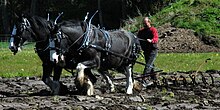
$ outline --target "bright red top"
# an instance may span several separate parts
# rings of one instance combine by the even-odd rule
[[[153,36],[152,43],[157,43],[158,41],[158,33],[156,28],[154,27],[150,27],[150,29],[152,32]]]
[[[145,27],[146,28],[141,28],[139,31],[137,36],[140,38],[140,41],[142,49],[155,49],[157,48],[158,38],[159,38],[158,36],[158,32],[156,28],[154,27],[147,28]],[[147,39],[151,39],[152,41],[153,42],[148,42]]]

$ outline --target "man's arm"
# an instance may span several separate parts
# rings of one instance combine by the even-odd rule
[[[152,38],[151,43],[157,43],[158,41],[158,33],[156,28],[152,28],[151,30],[153,35],[153,40]]]

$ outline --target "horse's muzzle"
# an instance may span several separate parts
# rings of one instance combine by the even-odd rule
[[[9,48],[11,51],[11,53],[12,51],[15,56],[18,51],[18,48],[14,47],[16,46],[11,46]]]

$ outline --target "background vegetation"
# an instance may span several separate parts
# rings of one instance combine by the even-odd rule
[[[157,22],[157,25],[161,25],[162,23],[171,22],[172,26],[183,28],[195,30],[197,33],[207,44],[211,44],[215,46],[220,47],[220,1],[218,0],[182,0],[178,2],[168,7],[167,7],[153,17],[156,21],[158,20],[161,22]]]
[[[155,26],[159,26],[165,23],[169,22],[175,27],[179,27],[183,28],[192,29],[196,31],[196,33],[205,43],[219,47],[220,47],[220,1],[218,0],[104,0],[42,0],[0,0],[0,16],[0,40],[4,37],[9,37],[12,28],[14,24],[15,18],[15,14],[19,15],[22,13],[29,13],[35,15],[41,16],[46,18],[48,13],[50,14],[50,19],[55,19],[59,12],[65,12],[61,20],[76,19],[83,20],[87,12],[90,12],[90,17],[97,9],[99,12],[95,17],[92,23],[98,26],[103,27],[106,29],[116,29],[122,27],[129,27],[129,31],[136,32],[140,27],[143,16],[151,16],[155,24]]]
[[[123,25],[123,21],[127,19],[129,15],[131,17],[137,16],[141,13],[146,13],[153,14],[160,10],[168,4],[177,0],[0,0],[0,10],[1,8],[0,15],[1,15],[0,20],[0,34],[4,33],[5,34],[10,34],[12,26],[14,25],[15,16],[16,18],[15,14],[19,15],[22,13],[28,13],[46,18],[48,13],[50,14],[50,18],[53,19],[61,12],[64,12],[64,15],[62,16],[62,20],[73,19],[78,19],[83,20],[87,12],[90,12],[90,17],[97,10],[99,10],[99,12],[95,17],[93,21],[93,24],[98,25],[98,23],[101,27],[105,27],[107,29],[114,29],[119,28],[122,23]]]
[[[190,29],[194,30],[199,37],[207,44],[217,46],[215,47],[220,47],[220,1],[218,0],[179,0],[176,2],[172,3],[157,13],[152,16],[151,18],[153,22],[156,27],[169,22],[173,25],[172,26],[181,28]],[[131,25],[128,24],[126,28],[130,29],[134,32],[138,30],[142,24],[141,22],[144,15],[131,19],[133,21]]]

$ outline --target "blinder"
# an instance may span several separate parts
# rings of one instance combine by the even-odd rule
[[[14,56],[16,54],[18,50],[20,50],[21,45],[23,42],[22,38],[21,37],[17,35],[17,30],[16,25],[14,25],[11,35],[10,39],[9,48],[13,53],[14,51]]]

